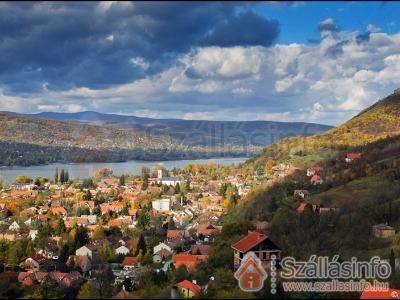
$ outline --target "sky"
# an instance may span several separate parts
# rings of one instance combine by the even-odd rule
[[[160,118],[176,118],[202,120],[247,120],[303,121],[334,125],[342,123],[400,86],[400,2],[233,2],[229,3],[215,2],[106,2],[0,2],[0,110],[27,113],[50,111],[64,112],[93,111]]]

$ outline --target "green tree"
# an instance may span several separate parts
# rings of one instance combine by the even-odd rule
[[[59,172],[58,167],[56,167],[54,173],[54,182],[56,185],[59,181]]]
[[[119,184],[120,186],[124,186],[125,184],[125,176],[126,175],[122,174],[119,179]]]
[[[78,293],[77,298],[78,299],[99,299],[100,297],[100,295],[96,284],[92,281],[86,281],[81,287]]]
[[[138,242],[136,249],[135,256],[137,256],[141,251],[142,255],[145,255],[147,251],[147,246],[145,241],[144,236],[143,234],[140,234]]]
[[[65,173],[64,169],[62,169],[60,175],[60,182],[63,184],[65,181]]]
[[[57,236],[61,236],[62,234],[66,232],[66,227],[63,219],[59,219],[57,223],[56,230],[55,228],[55,233]]]

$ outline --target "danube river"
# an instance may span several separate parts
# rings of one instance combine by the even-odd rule
[[[210,162],[214,162],[221,165],[237,164],[245,161],[249,158],[244,157],[228,158],[221,157],[221,158],[190,160],[155,161],[132,161],[112,163],[74,163],[68,164],[58,163],[46,165],[23,167],[18,166],[10,167],[0,167],[0,179],[4,180],[8,183],[12,183],[18,175],[24,174],[33,179],[38,176],[50,178],[52,179],[56,166],[59,170],[63,169],[69,172],[70,178],[80,178],[80,179],[92,176],[93,172],[98,169],[104,167],[112,169],[115,175],[119,175],[127,173],[136,175],[140,174],[141,167],[146,166],[151,169],[156,165],[160,165],[168,169],[171,169],[175,167],[183,168],[186,164],[193,163],[197,163],[202,164]]]

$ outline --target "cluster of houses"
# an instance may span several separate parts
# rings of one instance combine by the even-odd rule
[[[181,176],[171,176],[160,170],[155,178],[149,178],[149,186],[144,190],[140,179],[127,181],[121,186],[119,178],[104,178],[99,180],[95,187],[83,188],[78,181],[74,185],[54,184],[47,182],[40,188],[32,184],[14,185],[0,191],[0,239],[11,242],[26,238],[34,241],[39,238],[39,226],[49,224],[52,232],[46,245],[35,247],[33,255],[21,258],[19,265],[18,281],[25,286],[32,286],[40,284],[47,278],[53,279],[64,287],[78,286],[93,276],[98,268],[105,264],[100,258],[103,247],[111,250],[115,256],[120,258],[119,262],[110,264],[116,284],[121,283],[128,278],[134,282],[141,273],[150,269],[166,272],[172,268],[184,267],[192,271],[199,263],[207,261],[214,238],[221,230],[219,223],[220,217],[225,211],[224,197],[218,194],[223,183],[230,182],[236,187],[240,195],[244,195],[251,189],[241,176],[232,176],[223,180],[208,180],[190,178],[190,192],[163,195],[166,186],[173,187],[186,184]],[[123,231],[137,228],[138,218],[144,201],[150,200],[150,215],[161,220],[166,238],[147,251],[151,256],[150,263],[143,264],[133,252],[135,241],[133,237],[125,236],[119,239],[112,237],[93,238],[98,227],[108,231],[115,227]],[[89,241],[80,247],[64,261],[60,261],[60,253],[63,239],[55,233],[61,220],[67,232],[76,226],[86,228],[89,234]],[[176,284],[175,289],[179,294],[189,296],[196,295],[204,289],[193,282],[187,280]],[[145,241],[152,237],[145,236]],[[6,263],[5,268],[12,267]]]

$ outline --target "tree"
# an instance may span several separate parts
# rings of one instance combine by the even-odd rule
[[[58,167],[56,167],[54,173],[54,182],[56,185],[59,181],[59,174]]]
[[[67,182],[69,181],[69,172],[67,171],[65,171],[65,179],[64,177],[66,183]]]
[[[114,258],[114,253],[111,248],[107,245],[105,244],[99,249],[98,253],[100,260],[104,263],[106,263],[110,261]]]
[[[124,186],[125,184],[125,178],[124,174],[122,174],[119,179],[119,184],[120,186]]]
[[[148,214],[146,212],[142,211],[141,210],[138,214],[137,225],[139,229],[145,230],[148,226],[150,222],[150,218]]]
[[[84,196],[83,197],[84,200],[87,201],[91,200],[92,198],[92,197],[91,193],[89,189],[88,188],[85,192]]]
[[[55,233],[57,236],[61,236],[62,234],[66,232],[66,227],[63,219],[59,219],[57,223],[56,230],[55,228]]]
[[[81,287],[77,296],[77,299],[99,299],[100,297],[100,295],[97,287],[95,283],[91,281],[86,281]]]
[[[137,256],[141,251],[142,255],[144,255],[146,254],[147,248],[145,240],[143,234],[140,234],[136,250],[136,252],[134,256]]]
[[[110,169],[105,167],[97,170],[93,173],[93,175],[96,179],[107,178],[111,177],[113,175],[113,171]]]
[[[149,179],[148,175],[144,175],[146,176],[142,177],[142,188],[140,189],[145,190],[148,188],[148,177]]]
[[[16,177],[15,182],[17,184],[27,184],[32,182],[32,179],[28,177],[29,176],[22,174],[24,175],[20,175]]]
[[[62,169],[60,175],[60,182],[63,184],[65,181],[65,173],[64,169]]]
[[[108,266],[104,269],[100,270],[96,270],[96,272],[92,272],[95,285],[96,285],[99,295],[100,298],[103,299],[109,298],[112,296],[113,292],[113,286],[114,278],[113,273],[110,267]]]
[[[63,298],[64,294],[65,294],[62,288],[52,279],[48,277],[46,277],[42,282],[42,283],[35,288],[33,295],[32,295],[34,299],[58,299]]]

